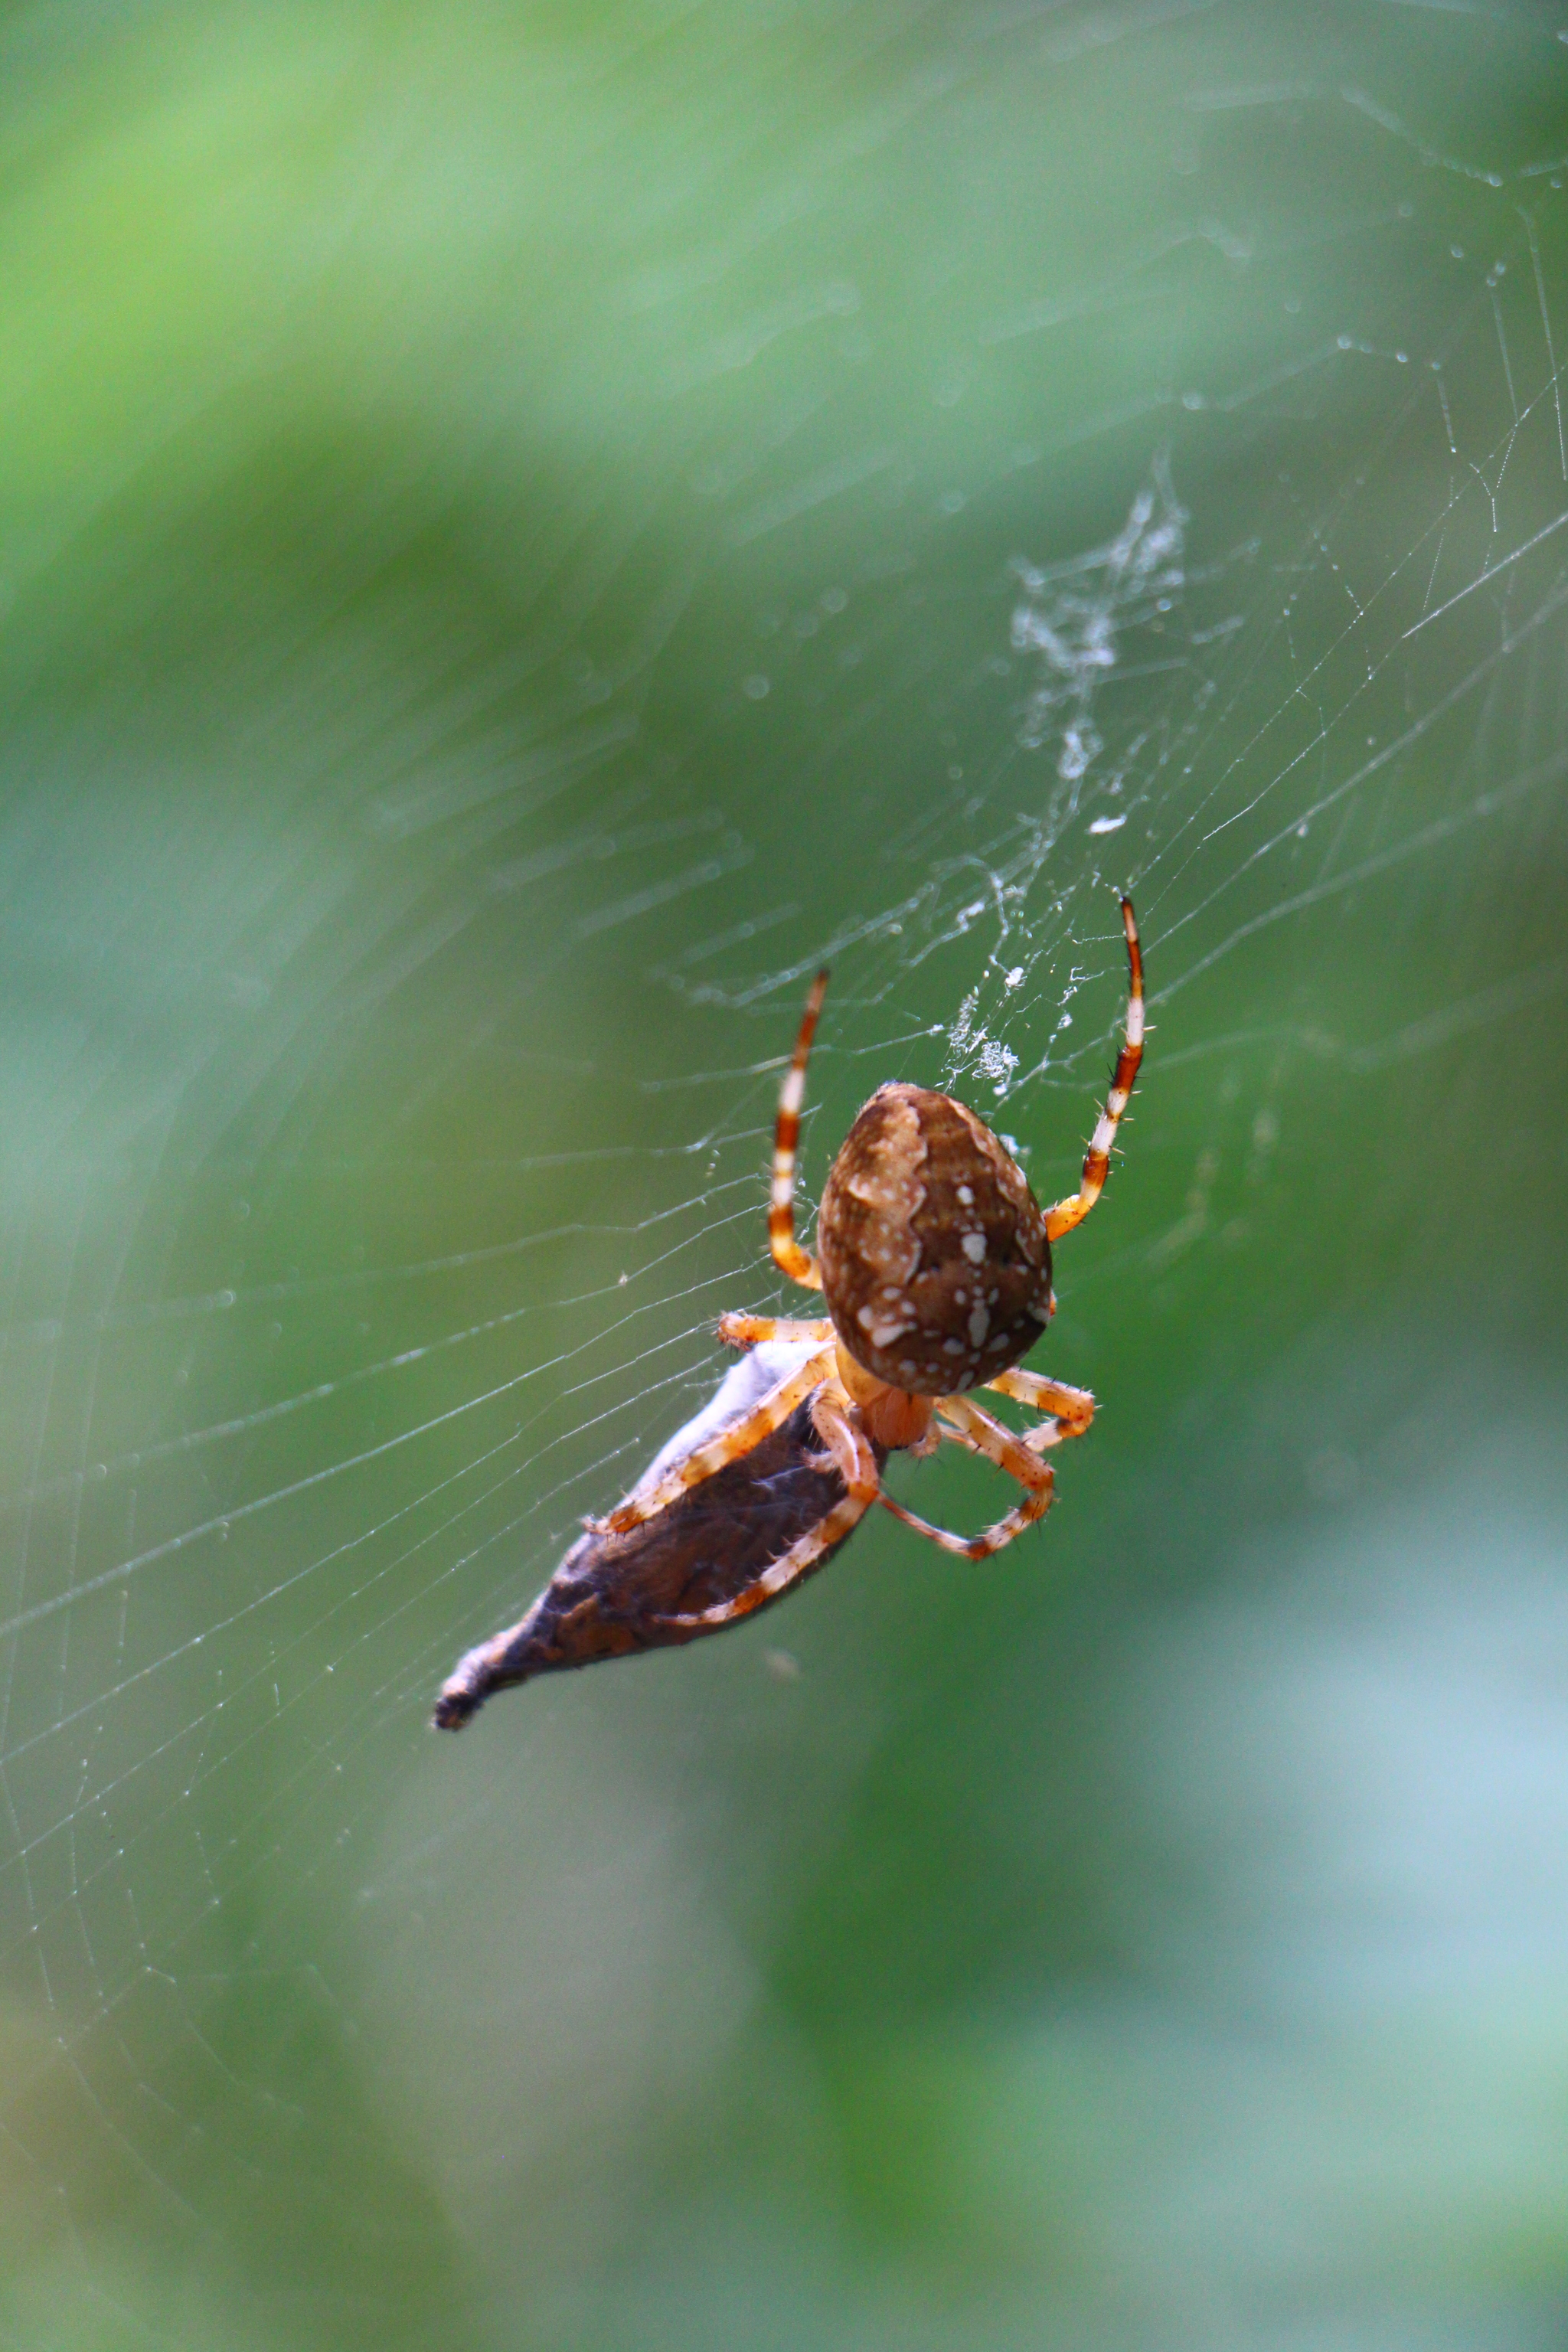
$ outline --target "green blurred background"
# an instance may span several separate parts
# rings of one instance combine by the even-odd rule
[[[856,2347],[1508,2348],[1561,2344],[1568,2320],[1568,1634],[1563,1066],[1568,458],[1556,372],[1568,335],[1568,18],[1559,9],[1162,0],[232,7],[143,4],[0,11],[0,2334],[5,2347]],[[807,1592],[724,1639],[510,1696],[457,1742],[427,1733],[431,1694],[460,1648],[505,1622],[717,1378],[714,1315],[782,1299],[763,1248],[766,1134],[805,972],[832,954],[805,1183],[882,1077],[952,1085],[1014,1139],[1042,1194],[1071,1184],[1123,992],[1112,884],[1137,894],[1156,1024],[1125,1154],[1096,1217],[1061,1250],[1049,1366],[1102,1400],[1047,1526],[973,1570],[879,1517]],[[895,1468],[929,1515],[978,1525],[996,1495],[973,1464]]]

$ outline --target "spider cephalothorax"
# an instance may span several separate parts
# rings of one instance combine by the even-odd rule
[[[821,1202],[817,1238],[825,1297],[840,1343],[865,1370],[889,1386],[932,1398],[966,1391],[1019,1362],[1042,1335],[1052,1310],[1050,1252],[1044,1216],[1017,1165],[999,1139],[966,1107],[942,1093],[892,1082],[880,1087],[861,1110],[832,1164]]]
[[[468,1653],[442,1693],[437,1722],[458,1728],[492,1688],[599,1657],[688,1640],[734,1622],[781,1597],[826,1559],[875,1502],[945,1549],[978,1561],[1000,1550],[1051,1506],[1055,1477],[1044,1454],[1089,1427],[1093,1396],[1018,1365],[1045,1328],[1054,1306],[1050,1244],[1087,1216],[1102,1191],[1118,1124],[1128,1104],[1143,1047],[1142,964],[1132,906],[1121,901],[1131,981],[1124,1043],[1076,1192],[1042,1212],[1010,1152],[969,1108],[946,1095],[899,1082],[881,1087],[861,1110],[832,1164],[820,1208],[820,1264],[794,1234],[795,1165],[808,1058],[827,979],[820,972],[810,992],[777,1110],[769,1230],[773,1261],[792,1280],[824,1294],[828,1317],[805,1322],[740,1313],[721,1318],[720,1338],[756,1355],[663,1451],[628,1496],[572,1548],[551,1586],[519,1626]],[[922,1520],[885,1492],[881,1472],[891,1452],[928,1453],[946,1438],[994,1465],[1022,1488],[1021,1499],[994,1525],[968,1539]],[[982,1385],[1044,1416],[1020,1435],[966,1393]]]

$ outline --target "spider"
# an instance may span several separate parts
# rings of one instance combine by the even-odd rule
[[[828,977],[820,971],[809,993],[776,1116],[769,1231],[773,1259],[797,1284],[824,1294],[827,1318],[806,1321],[730,1312],[720,1319],[719,1339],[747,1352],[710,1402],[667,1444],[624,1502],[586,1528],[523,1621],[467,1654],[443,1687],[434,1717],[438,1727],[461,1728],[492,1691],[542,1673],[697,1638],[774,1601],[827,1560],[875,1502],[942,1549],[977,1561],[1000,1550],[1050,1507],[1055,1475],[1042,1454],[1090,1425],[1093,1396],[1018,1367],[1054,1312],[1050,1244],[1084,1220],[1100,1196],[1142,1055],[1142,959],[1132,904],[1120,901],[1131,969],[1125,1037],[1076,1192],[1042,1213],[1012,1154],[970,1109],[946,1095],[904,1083],[884,1084],[862,1108],[830,1168],[818,1214],[819,1258],[800,1247],[794,1228],[795,1160],[808,1059]],[[928,1456],[945,1437],[989,1461],[1018,1483],[1023,1499],[980,1536],[963,1538],[917,1517],[883,1490],[880,1473],[889,1452]],[[1020,1437],[979,1405],[969,1391],[982,1385],[1046,1416]]]
[[[1142,1057],[1144,1029],[1142,951],[1131,901],[1120,900],[1131,972],[1125,1035],[1107,1099],[1088,1148],[1079,1191],[1042,1213],[1012,1154],[971,1110],[947,1095],[900,1082],[883,1084],[862,1108],[830,1168],[818,1214],[819,1258],[799,1246],[794,1226],[795,1157],[809,1055],[827,982],[826,971],[813,983],[781,1096],[775,1128],[769,1233],[773,1259],[795,1283],[823,1293],[829,1315],[811,1322],[732,1313],[719,1321],[721,1340],[745,1349],[767,1340],[813,1342],[805,1362],[722,1433],[654,1468],[595,1529],[621,1535],[762,1441],[815,1391],[811,1420],[847,1490],[845,1497],[742,1592],[689,1622],[715,1626],[731,1622],[788,1589],[876,1503],[943,1549],[977,1561],[997,1552],[1050,1507],[1055,1475],[1040,1456],[1049,1445],[1087,1430],[1095,1407],[1091,1394],[1017,1368],[1054,1313],[1050,1244],[1081,1223],[1099,1199]],[[982,1535],[965,1539],[919,1517],[884,1492],[873,1448],[927,1455],[948,1436],[1015,1478],[1024,1499]],[[967,1393],[983,1385],[1049,1417],[1020,1439]]]

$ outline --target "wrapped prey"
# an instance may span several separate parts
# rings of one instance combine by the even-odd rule
[[[813,1389],[762,1442],[680,1492],[659,1510],[617,1533],[609,1520],[590,1527],[568,1549],[551,1580],[521,1621],[465,1654],[441,1688],[433,1717],[437,1728],[461,1729],[493,1693],[544,1675],[695,1640],[774,1600],[800,1578],[792,1574],[770,1586],[767,1573],[847,1501],[846,1483],[812,1423]],[[776,1341],[757,1346],[732,1367],[708,1404],[668,1443],[637,1484],[639,1492],[738,1423],[812,1361],[813,1343]],[[826,1563],[853,1529],[850,1525],[812,1560],[807,1574]]]

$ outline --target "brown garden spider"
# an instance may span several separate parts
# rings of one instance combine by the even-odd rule
[[[521,1622],[467,1653],[442,1688],[435,1722],[459,1729],[494,1691],[545,1673],[700,1637],[768,1604],[822,1565],[876,1502],[942,1548],[977,1561],[999,1550],[1050,1507],[1055,1476],[1044,1452],[1090,1425],[1091,1394],[1017,1368],[1054,1312],[1049,1244],[1084,1219],[1099,1197],[1142,1054],[1142,965],[1132,906],[1121,898],[1131,983],[1124,1040],[1076,1192],[1042,1213],[1013,1156],[973,1112],[946,1095],[902,1083],[884,1084],[862,1108],[830,1168],[818,1217],[819,1260],[798,1245],[794,1228],[795,1169],[807,1062],[828,976],[819,972],[808,999],[777,1113],[769,1229],[773,1258],[795,1282],[823,1292],[829,1315],[811,1322],[731,1313],[720,1319],[719,1338],[747,1352],[707,1406],[666,1446],[627,1497],[579,1538]],[[921,1519],[884,1492],[880,1472],[889,1452],[930,1454],[944,1436],[997,1465],[1023,1488],[1023,1499],[983,1534],[966,1539]],[[1020,1438],[973,1400],[983,1385],[1047,1416]]]
[[[1125,1035],[1107,1099],[1088,1149],[1079,1191],[1042,1213],[1012,1154],[970,1109],[942,1093],[899,1082],[882,1085],[862,1109],[831,1165],[818,1215],[819,1259],[798,1245],[794,1226],[795,1166],[807,1064],[828,975],[819,972],[808,999],[777,1112],[769,1228],[773,1260],[798,1285],[823,1292],[829,1316],[813,1322],[730,1313],[718,1324],[721,1340],[743,1349],[763,1341],[815,1342],[805,1362],[732,1426],[644,1480],[595,1530],[622,1535],[760,1443],[815,1391],[811,1420],[847,1491],[816,1528],[801,1537],[746,1590],[690,1622],[719,1626],[786,1591],[877,1502],[941,1547],[977,1561],[999,1550],[1050,1507],[1055,1480],[1044,1450],[1089,1428],[1095,1404],[1090,1393],[1016,1369],[1054,1313],[1050,1244],[1082,1222],[1099,1198],[1142,1057],[1144,1027],[1142,954],[1132,904],[1120,901],[1131,971]],[[1018,1481],[1025,1497],[981,1536],[963,1538],[916,1516],[884,1492],[872,1447],[924,1456],[945,1436],[981,1455]],[[981,1384],[1050,1417],[1020,1439],[966,1393]]]

